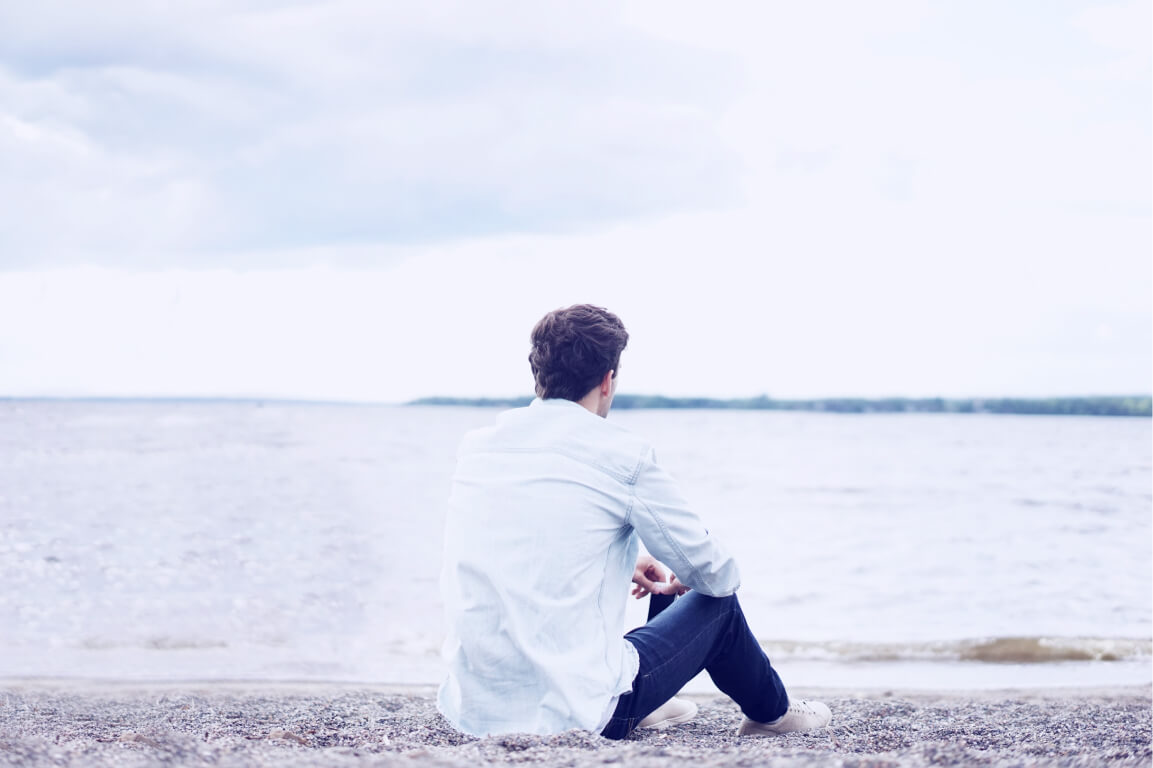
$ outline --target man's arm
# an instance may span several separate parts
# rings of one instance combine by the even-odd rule
[[[682,584],[709,596],[719,597],[734,593],[740,585],[739,571],[735,561],[707,530],[697,515],[692,511],[676,483],[667,472],[657,465],[650,450],[638,471],[629,521],[650,553],[670,568]]]

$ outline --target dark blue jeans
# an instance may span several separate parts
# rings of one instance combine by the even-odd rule
[[[788,708],[788,698],[783,684],[748,626],[736,596],[713,598],[691,591],[661,610],[670,600],[657,595],[651,597],[649,622],[625,635],[638,651],[640,666],[631,692],[620,697],[614,713],[601,735],[613,739],[624,739],[642,719],[667,701],[702,670],[707,670],[716,686],[735,701],[748,718],[762,722],[774,720],[783,715]]]

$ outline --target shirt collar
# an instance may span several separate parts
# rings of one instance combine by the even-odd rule
[[[562,398],[554,398],[544,399],[537,397],[528,405],[532,407],[563,408],[574,408],[592,415],[585,407],[576,402]]]

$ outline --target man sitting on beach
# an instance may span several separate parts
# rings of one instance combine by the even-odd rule
[[[717,687],[735,701],[746,716],[738,732],[746,736],[774,735],[823,728],[832,717],[824,703],[792,701],[747,624],[735,593],[740,583],[737,565],[688,506],[673,479],[656,464],[653,449],[644,440],[606,420],[615,393],[620,357],[629,336],[616,315],[592,305],[578,305],[548,313],[533,329],[530,360],[538,397],[529,406],[502,413],[494,426],[468,433],[461,443],[448,511],[442,588],[450,627],[444,653],[450,671],[438,694],[438,708],[457,729],[475,735],[520,732],[551,734],[579,727],[619,740],[638,727],[663,727],[692,719],[696,705],[673,697],[693,676],[706,669]],[[682,595],[640,627],[622,636],[629,581],[636,596]],[[638,537],[652,556],[639,555]]]

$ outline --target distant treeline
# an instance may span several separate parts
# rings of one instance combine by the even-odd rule
[[[678,398],[655,395],[638,395],[620,394],[613,399],[613,408],[620,409],[661,408],[666,409],[719,409],[742,410],[809,411],[837,413],[962,413],[1062,415],[1121,416],[1150,417],[1153,413],[1153,398],[1145,396],[1121,397],[1003,398],[986,399],[902,398],[865,399],[861,398],[834,398],[799,400],[781,400],[764,396],[734,399],[696,398]],[[508,398],[474,398],[428,397],[412,401],[409,405],[496,407],[508,408],[526,406],[532,397]]]

